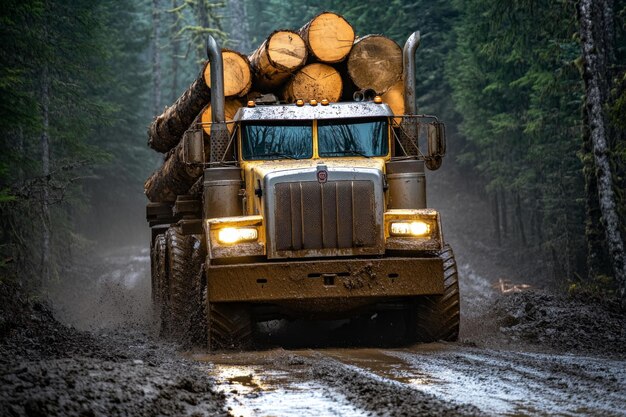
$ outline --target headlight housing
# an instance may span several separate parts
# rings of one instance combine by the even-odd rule
[[[205,221],[205,229],[207,237],[207,246],[210,259],[243,257],[252,256],[260,256],[265,254],[265,247],[263,221],[262,216],[243,216],[241,217],[236,217],[209,219]]]
[[[385,245],[388,250],[438,251],[442,249],[443,243],[438,211],[429,209],[410,210],[402,209],[396,209],[385,212]]]

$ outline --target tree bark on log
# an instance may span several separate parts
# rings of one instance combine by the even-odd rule
[[[178,195],[185,194],[200,176],[203,171],[203,167],[188,165],[183,162],[183,143],[182,141],[168,153],[162,166],[150,176],[144,185],[144,191],[146,195],[151,202],[175,202]]]
[[[597,36],[598,30],[605,27],[607,19],[613,22],[612,7],[603,0],[580,0],[578,7],[583,60],[583,74],[586,90],[586,105],[588,116],[591,141],[596,171],[598,199],[614,274],[622,306],[626,307],[626,255],[620,229],[620,219],[617,212],[616,197],[613,188],[613,181],[608,147],[606,117],[604,113],[604,107],[609,92],[605,88],[608,84],[607,48],[613,48],[604,41],[607,37]]]
[[[296,32],[285,30],[274,31],[249,58],[254,74],[254,85],[255,89],[263,93],[272,92],[281,87],[290,76],[305,65],[308,54],[306,46],[303,39]]]
[[[222,54],[224,69],[224,96],[229,97],[233,96],[242,97],[246,95],[250,90],[252,86],[252,75],[250,63],[247,57],[235,51],[223,49]],[[210,89],[210,65],[206,65],[204,71],[204,79],[206,84]]]
[[[183,134],[189,127],[203,108],[210,100],[210,90],[204,80],[204,67],[198,77],[176,101],[173,105],[169,107],[153,121],[148,130],[148,134],[149,138],[148,143],[150,147],[159,152],[166,153],[177,145]]]
[[[383,94],[397,82],[401,79],[403,70],[402,57],[402,50],[398,44],[392,40],[381,35],[368,35],[355,41],[351,51],[348,57],[347,64],[348,73],[354,83],[358,88],[363,89],[367,88],[375,90],[379,94]]]
[[[320,101],[325,98],[331,102],[338,102],[342,94],[343,82],[341,76],[337,70],[331,66],[319,63],[314,63],[305,66],[299,71],[295,75],[287,84],[283,92],[283,98],[288,102],[295,102],[298,98],[307,101],[314,99]]]
[[[298,31],[307,46],[312,58],[320,62],[327,63],[336,63],[344,60],[351,50],[355,37],[355,32],[351,25],[341,16],[337,14],[329,12],[323,12],[312,19]]]

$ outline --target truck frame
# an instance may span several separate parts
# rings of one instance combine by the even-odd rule
[[[283,318],[328,319],[351,318],[390,311],[401,315],[407,341],[457,340],[459,330],[460,304],[457,268],[452,249],[444,241],[439,213],[426,207],[425,168],[438,169],[445,154],[445,127],[436,117],[416,114],[414,77],[405,76],[405,115],[397,116],[371,91],[356,92],[354,102],[306,101],[286,105],[266,98],[249,102],[237,112],[231,127],[226,124],[224,114],[223,71],[220,48],[211,36],[206,43],[211,67],[211,94],[212,116],[210,141],[205,141],[201,125],[194,126],[183,135],[185,163],[204,167],[203,176],[186,195],[179,195],[175,204],[149,203],[146,214],[151,227],[152,296],[163,334],[192,334],[192,341],[214,349],[246,349],[252,346],[256,322]],[[419,32],[413,33],[404,45],[404,74],[415,74],[415,53],[420,41]]]

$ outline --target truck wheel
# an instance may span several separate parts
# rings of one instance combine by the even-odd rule
[[[252,345],[253,325],[250,313],[248,309],[241,305],[228,303],[212,303],[205,301],[207,307],[207,337],[209,350],[217,350],[221,349],[232,350],[234,349],[243,350],[249,349]]]
[[[414,326],[412,339],[422,342],[433,342],[438,340],[453,341],[458,340],[460,317],[460,301],[457,266],[453,252],[449,245],[445,245],[439,256],[443,261],[444,275],[444,291],[443,295],[417,297],[413,311]]]
[[[164,234],[158,234],[155,238],[151,253],[152,266],[151,271],[153,312],[155,319],[160,321],[161,330],[163,328],[163,318],[167,309],[167,288],[166,251],[166,239]]]
[[[166,287],[169,294],[166,298],[169,300],[165,324],[169,334],[176,337],[185,337],[187,331],[190,327],[190,319],[192,311],[193,278],[192,263],[192,251],[191,236],[187,236],[183,235],[179,227],[170,227],[167,232],[166,236],[167,246],[167,273],[169,280],[169,285]]]

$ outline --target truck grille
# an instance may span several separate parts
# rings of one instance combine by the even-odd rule
[[[379,231],[377,225],[373,182],[365,180],[343,180],[324,183],[313,181],[279,183],[275,185],[275,234],[274,238],[276,251],[289,251],[358,248],[372,247],[377,245]]]

